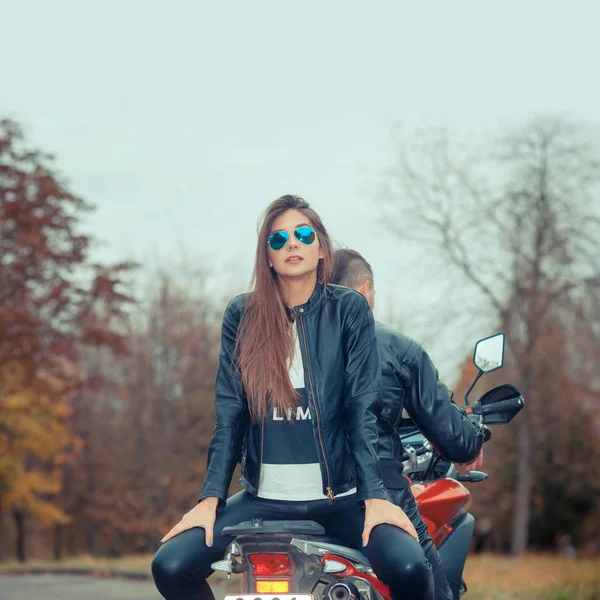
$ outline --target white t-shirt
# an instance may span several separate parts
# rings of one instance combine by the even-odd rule
[[[305,387],[303,363],[297,332],[294,324],[295,350],[293,360],[289,368],[290,379],[298,395],[298,402],[296,408],[280,415],[277,408],[272,409],[264,422],[264,440],[263,459],[258,490],[258,496],[263,498],[293,501],[310,501],[328,498],[323,492],[323,481],[317,451],[317,444],[312,423],[312,410],[309,404]],[[349,495],[356,492],[356,488],[338,495]]]

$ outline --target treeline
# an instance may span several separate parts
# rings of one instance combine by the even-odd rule
[[[75,554],[114,555],[155,549],[163,531],[194,503],[203,481],[207,447],[214,424],[214,384],[219,343],[222,302],[207,292],[206,275],[198,270],[172,267],[150,272],[135,264],[97,265],[91,259],[92,240],[82,233],[81,219],[93,207],[71,193],[49,155],[29,148],[18,125],[4,120],[0,126],[0,552],[4,558]]]
[[[206,453],[214,423],[214,385],[219,349],[220,322],[226,298],[213,295],[206,286],[208,273],[175,265],[151,271],[131,263],[104,265],[92,261],[93,241],[83,233],[82,218],[94,208],[71,191],[49,155],[29,147],[18,124],[4,120],[0,124],[0,558],[56,557],[85,553],[104,557],[155,550],[163,533],[195,502],[205,474]],[[512,222],[516,284],[494,301],[497,327],[507,333],[506,366],[476,387],[476,393],[497,382],[510,382],[526,390],[527,407],[510,426],[495,429],[493,441],[485,448],[485,470],[491,474],[485,485],[473,485],[473,510],[478,519],[478,546],[508,551],[515,536],[515,509],[520,484],[531,496],[524,509],[528,543],[537,548],[554,548],[560,537],[570,533],[573,543],[581,547],[600,538],[599,470],[600,454],[598,411],[600,392],[598,377],[600,306],[595,275],[586,275],[584,293],[560,273],[570,273],[568,251],[559,234],[540,245],[538,261],[548,263],[547,271],[532,272],[527,244],[526,215],[512,206],[500,221],[495,206],[487,213],[491,224]],[[542,202],[534,233],[557,231],[547,205]],[[455,389],[459,395],[472,375],[469,358]],[[482,290],[495,282],[492,271]],[[519,468],[526,448],[526,469]],[[527,196],[512,190],[512,198]]]
[[[600,349],[591,332],[584,325],[569,327],[557,320],[542,333],[539,347],[531,361],[533,377],[524,410],[508,425],[494,426],[492,439],[484,448],[484,470],[490,477],[482,484],[468,484],[473,496],[472,512],[477,518],[473,549],[479,551],[509,552],[511,548],[511,527],[514,517],[514,505],[520,455],[518,447],[519,419],[530,429],[533,443],[531,474],[532,501],[530,506],[528,539],[530,549],[549,551],[570,552],[576,551],[582,555],[597,556],[600,551],[600,398],[594,386]],[[512,348],[507,344],[504,369],[485,376],[470,395],[472,401],[495,385],[509,383],[523,389],[523,379]],[[470,356],[465,361],[460,378],[455,387],[456,399],[461,405],[466,390],[477,372]]]

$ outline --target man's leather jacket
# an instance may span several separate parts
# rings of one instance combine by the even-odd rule
[[[340,286],[328,285],[325,290],[319,282],[308,302],[289,311],[291,318],[296,320],[304,368],[304,377],[309,404],[314,415],[312,421],[323,482],[323,492],[332,501],[336,495],[357,487],[357,500],[389,497],[384,487],[377,453],[378,443],[377,415],[381,408],[379,393],[381,367],[372,312],[366,300],[360,293]],[[241,484],[249,492],[257,496],[262,460],[264,433],[262,421],[252,424],[234,353],[235,341],[246,298],[245,294],[231,300],[225,312],[222,330],[222,341],[216,385],[216,423],[208,453],[208,467],[200,499],[211,496],[220,498],[220,506],[226,498],[236,462],[241,461]]]
[[[403,453],[402,444],[397,429],[400,425],[404,408],[414,423],[441,454],[451,461],[465,464],[477,456],[483,442],[480,428],[463,415],[451,400],[447,387],[439,381],[438,373],[427,353],[416,342],[383,324],[376,322],[376,334],[382,365],[381,395],[384,406],[379,418],[380,449],[379,454],[382,459],[400,459]]]

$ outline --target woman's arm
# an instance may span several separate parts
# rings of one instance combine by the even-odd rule
[[[350,449],[356,465],[357,479],[357,501],[378,498],[389,499],[387,491],[383,485],[378,456],[378,443],[377,416],[381,410],[381,402],[379,394],[379,385],[381,374],[381,363],[375,335],[374,320],[370,306],[364,297],[357,292],[349,303],[344,335],[344,348],[346,360],[345,380],[344,416]]]
[[[199,500],[209,497],[217,497],[221,506],[225,502],[235,467],[240,458],[242,444],[248,423],[248,406],[241,382],[241,376],[234,361],[234,350],[242,311],[239,296],[229,302],[224,314],[221,339],[221,346],[215,391],[216,423],[208,451],[207,472]]]
[[[357,477],[357,500],[365,502],[365,521],[362,535],[363,547],[368,544],[372,529],[379,524],[389,524],[399,527],[418,541],[418,536],[414,526],[402,509],[392,503],[388,493],[383,485],[378,455],[378,442],[377,419],[383,405],[379,396],[379,385],[381,374],[381,363],[375,335],[374,320],[371,309],[364,297],[360,296],[355,302],[348,319],[345,338],[346,374],[344,407],[346,426],[350,448],[356,465]]]

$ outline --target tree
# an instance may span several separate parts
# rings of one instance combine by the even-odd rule
[[[73,432],[84,440],[82,451],[65,467],[60,506],[72,519],[68,524],[55,526],[53,549],[57,557],[63,552],[114,556],[126,553],[155,551],[158,532],[168,530],[176,519],[196,502],[206,467],[206,454],[214,423],[214,385],[219,347],[220,311],[215,300],[206,288],[209,274],[178,265],[138,272],[138,281],[144,276],[148,284],[134,288],[136,296],[142,298],[127,325],[128,354],[118,357],[102,348],[86,348],[81,363],[83,382],[72,402],[71,426]]]
[[[401,230],[395,229],[402,243],[411,238],[425,247],[436,249],[458,279],[470,285],[471,293],[478,293],[479,306],[485,306],[488,319],[504,330],[507,337],[507,354],[518,376],[520,388],[530,403],[541,401],[535,391],[543,386],[537,366],[543,352],[542,333],[552,320],[566,323],[587,311],[590,296],[597,299],[600,282],[600,203],[598,199],[600,164],[596,153],[580,128],[559,121],[539,120],[494,142],[491,152],[474,154],[453,149],[446,134],[422,136],[422,142],[412,145],[406,140],[398,140],[396,153],[380,194],[382,222],[389,227],[391,223],[402,223]],[[532,464],[536,434],[530,410],[525,410],[518,420],[518,457],[516,464],[511,550],[515,556],[527,548],[532,496]]]
[[[63,466],[73,457],[79,443],[69,430],[70,400],[82,381],[79,360],[82,347],[103,346],[116,351],[124,350],[121,325],[126,315],[125,306],[131,299],[119,290],[121,278],[132,266],[128,264],[109,266],[93,264],[90,259],[91,239],[79,232],[79,220],[92,206],[70,192],[59,173],[52,169],[53,156],[26,147],[22,129],[14,122],[3,120],[0,124],[0,375],[0,449],[4,458],[0,463],[0,511],[12,510],[17,529],[18,557],[25,560],[25,518],[30,514],[49,523],[64,523],[68,516],[50,499],[60,491]]]
[[[49,499],[60,491],[60,468],[77,446],[77,440],[73,439],[66,425],[66,420],[69,414],[68,394],[69,376],[65,375],[59,381],[51,376],[41,374],[33,381],[25,382],[25,372],[17,363],[3,369],[0,378],[0,394],[3,399],[3,409],[0,415],[0,471],[6,479],[3,497],[3,508],[13,514],[17,528],[17,555],[20,560],[25,561],[25,517],[27,513],[33,514],[44,523],[65,523],[69,518]]]
[[[600,422],[597,415],[598,399],[590,396],[590,392],[579,376],[570,367],[568,354],[580,354],[587,341],[574,330],[556,320],[547,322],[540,336],[541,351],[537,352],[533,366],[536,384],[526,402],[526,409],[533,427],[535,444],[531,462],[532,482],[532,499],[530,544],[537,549],[555,549],[559,536],[568,535],[578,546],[590,541],[590,528],[597,532],[600,521],[594,522],[594,509],[600,506],[598,500],[600,489]],[[496,550],[502,550],[510,539],[504,523],[510,522],[518,456],[516,452],[514,431],[526,411],[522,411],[511,424],[492,428],[494,433],[492,441],[485,449],[485,471],[491,476],[484,486],[473,485],[474,511],[475,517],[491,523],[491,536]],[[484,377],[476,387],[474,397],[497,385],[518,380],[519,373],[513,364]],[[457,394],[463,394],[474,377],[472,358],[468,357],[466,365],[456,385]]]

